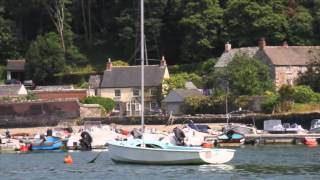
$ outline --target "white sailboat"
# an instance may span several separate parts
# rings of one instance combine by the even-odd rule
[[[198,147],[178,146],[156,140],[145,140],[142,135],[142,139],[135,139],[124,141],[115,141],[109,142],[109,154],[111,159],[116,162],[126,163],[149,164],[216,164],[225,163],[231,160],[234,156],[235,150],[229,149],[215,149]],[[141,30],[140,32],[141,44],[140,42],[141,48],[140,52],[141,54],[141,119],[142,131],[144,131],[144,1],[140,0],[141,20],[140,26]]]

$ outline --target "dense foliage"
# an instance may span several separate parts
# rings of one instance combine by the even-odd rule
[[[267,95],[263,103],[262,104],[262,109],[266,112],[285,112],[289,111],[293,108],[294,108],[295,103],[302,104],[316,104],[320,103],[320,93],[315,92],[308,86],[293,86],[285,85],[280,88],[276,94],[272,93]]]
[[[319,33],[320,27],[320,0],[302,0],[181,0],[145,0],[145,22],[146,46],[148,50],[148,57],[157,59],[164,55],[170,64],[197,63],[220,55],[226,41],[230,41],[234,47],[245,46],[257,46],[257,40],[262,36],[266,37],[269,44],[279,44],[285,40],[291,45],[315,45],[320,43]],[[26,1],[16,0],[0,0],[0,63],[4,65],[5,59],[24,57],[31,43],[39,36],[43,36],[50,32],[57,32],[67,63],[79,66],[85,64],[88,56],[89,63],[103,68],[104,62],[107,57],[111,57],[115,59],[123,59],[130,64],[138,64],[137,58],[139,51],[139,27],[138,17],[139,0],[123,0],[30,0]]]
[[[298,84],[310,86],[314,91],[319,92],[320,92],[320,59],[315,57],[315,59],[311,62],[308,64],[307,71],[301,74],[298,80],[297,79]]]
[[[108,98],[97,96],[90,96],[86,98],[82,101],[82,103],[89,104],[98,104],[102,106],[105,110],[107,113],[112,111],[113,110],[115,106],[115,102],[110,98]]]
[[[267,91],[274,91],[274,85],[271,79],[269,70],[268,66],[264,64],[260,61],[254,58],[249,57],[244,54],[236,54],[232,61],[228,64],[227,69],[219,70],[214,72],[212,76],[212,84],[214,84],[215,88],[222,88],[226,90],[226,88],[235,95],[260,95]]]
[[[33,79],[37,84],[50,84],[50,82],[53,78],[53,75],[63,71],[65,66],[65,59],[64,55],[63,50],[60,45],[60,43],[58,35],[54,33],[49,33],[41,37],[40,34],[35,41],[31,43],[30,47],[26,53],[26,57],[28,60],[27,68],[28,72],[27,73],[29,77]]]

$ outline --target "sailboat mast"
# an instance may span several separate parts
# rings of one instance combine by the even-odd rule
[[[140,0],[140,35],[140,53],[141,59],[141,124],[142,132],[144,132],[144,42],[145,44],[144,39],[144,0]]]

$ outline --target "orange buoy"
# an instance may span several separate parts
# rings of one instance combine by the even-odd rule
[[[30,150],[29,149],[27,145],[21,145],[20,148],[21,153],[22,152],[26,152]]]
[[[316,146],[317,144],[317,140],[314,138],[305,138],[303,142],[305,145],[310,146]]]
[[[205,142],[200,145],[204,148],[213,148],[213,144],[211,143]]]
[[[72,164],[73,162],[73,160],[70,154],[69,154],[65,156],[64,161],[65,164]]]

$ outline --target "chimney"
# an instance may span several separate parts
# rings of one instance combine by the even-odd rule
[[[232,47],[230,43],[228,42],[226,42],[225,47],[225,52],[229,52],[230,51]]]
[[[263,36],[261,39],[260,37],[259,44],[259,49],[262,50],[265,48],[266,44],[265,38]]]
[[[283,47],[288,48],[289,46],[287,42],[288,41],[284,41],[283,43]]]
[[[162,67],[166,66],[166,61],[164,56],[162,56],[162,59],[160,61],[160,66]]]
[[[112,69],[112,63],[110,58],[108,58],[108,60],[106,64],[106,69],[107,71],[111,71]]]

